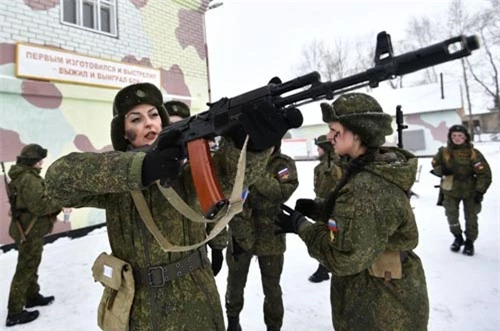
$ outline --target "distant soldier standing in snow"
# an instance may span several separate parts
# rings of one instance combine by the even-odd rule
[[[334,189],[335,186],[341,177],[342,171],[340,165],[340,159],[338,155],[334,153],[334,149],[332,143],[328,139],[326,135],[321,135],[315,140],[315,144],[317,147],[319,160],[320,162],[314,169],[314,191],[316,195],[316,198],[320,198],[325,199],[329,192]],[[319,264],[317,270],[309,277],[309,281],[316,283],[329,279],[328,270],[323,265]]]
[[[413,212],[407,194],[416,179],[417,158],[401,148],[382,147],[386,136],[392,133],[391,116],[384,113],[378,102],[369,95],[361,93],[347,93],[338,97],[329,108],[322,108],[324,122],[328,123],[330,130],[328,137],[333,142],[336,154],[351,158],[343,170],[343,175],[336,187],[325,200],[315,200],[309,206],[305,202],[296,211],[284,205],[279,224],[283,231],[298,234],[305,243],[309,253],[332,272],[330,292],[333,324],[335,331],[367,330],[374,331],[422,331],[427,330],[429,307],[425,275],[420,258],[412,251],[418,245],[418,231]],[[311,224],[303,215],[310,217],[317,222]]]
[[[275,235],[277,217],[280,212],[280,205],[288,200],[298,186],[297,172],[294,160],[280,152],[280,143],[275,146],[265,170],[257,181],[249,187],[249,193],[245,203],[244,212],[235,216],[229,224],[230,234],[233,236],[227,252],[228,277],[225,303],[228,320],[228,331],[241,331],[239,320],[239,315],[243,308],[245,287],[252,257],[257,255],[264,294],[264,303],[263,307],[264,319],[268,331],[279,331],[282,326],[284,311],[280,281],[284,263],[284,253],[286,249],[285,234]]]
[[[44,296],[40,294],[40,287],[38,283],[38,269],[41,262],[44,242],[44,236],[51,232],[55,221],[62,208],[59,204],[48,196],[45,187],[45,182],[40,174],[44,160],[47,155],[47,150],[37,144],[29,144],[24,147],[17,158],[17,162],[9,169],[9,176],[12,180],[9,185],[16,195],[15,206],[11,206],[12,216],[17,218],[11,221],[9,233],[16,242],[19,252],[16,270],[10,288],[8,303],[8,314],[6,323],[8,327],[33,321],[39,316],[38,310],[29,311],[24,309],[51,304],[54,300],[54,296]]]
[[[441,189],[443,196],[443,202],[451,233],[456,237],[450,248],[454,252],[458,252],[464,244],[463,254],[471,256],[474,254],[474,242],[478,236],[478,215],[481,209],[481,204],[484,195],[491,184],[492,178],[490,167],[483,155],[476,149],[470,141],[470,136],[466,128],[462,125],[453,125],[448,131],[448,142],[446,147],[441,147],[432,160],[433,173],[438,176],[442,176]],[[464,240],[459,220],[459,203],[463,201],[466,240]]]

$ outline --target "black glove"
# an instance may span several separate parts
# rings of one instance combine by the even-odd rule
[[[299,212],[283,204],[281,206],[281,212],[278,216],[278,220],[277,225],[282,229],[274,232],[275,234],[288,233],[298,233],[298,230],[301,224],[306,221],[305,217]]]
[[[184,159],[184,155],[182,147],[179,142],[180,131],[176,130],[172,130],[160,138],[158,144],[148,151],[143,161],[142,170],[142,181],[144,186],[147,186],[156,180],[160,179],[163,181],[167,181],[172,180],[178,177],[180,173],[182,161]]]
[[[440,177],[442,177],[436,173],[434,169],[433,169],[429,171],[431,172],[430,173],[435,176]]]
[[[473,199],[476,204],[480,204],[483,200],[483,198],[484,194],[478,191],[477,190],[474,194],[474,195]]]
[[[297,199],[295,207],[295,211],[299,212],[303,215],[309,217],[311,217],[314,210],[315,205],[315,201],[312,199]]]
[[[253,151],[262,151],[274,146],[280,142],[287,131],[291,128],[296,128],[302,126],[303,117],[299,110],[295,108],[291,108],[281,111],[277,109],[267,101],[263,100],[247,105],[242,108],[242,112],[239,117],[240,126],[232,130],[229,134],[238,148],[242,148],[246,133],[250,136],[248,150]]]
[[[222,250],[218,249],[211,249],[211,262],[212,270],[215,277],[220,271],[222,267],[223,261],[224,260]]]
[[[453,171],[452,170],[448,168],[443,166],[441,172],[442,175],[445,176],[453,175]]]

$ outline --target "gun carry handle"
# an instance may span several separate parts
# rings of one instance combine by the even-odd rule
[[[228,202],[223,195],[219,182],[215,175],[215,172],[209,147],[207,140],[201,138],[187,142],[187,148],[193,181],[204,216],[208,219],[212,219]]]

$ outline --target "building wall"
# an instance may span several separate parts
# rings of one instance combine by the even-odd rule
[[[119,88],[108,88],[56,81],[43,81],[16,77],[16,43],[20,42],[52,48],[98,59],[108,60],[158,69],[161,77],[161,89],[166,99],[180,99],[189,104],[194,114],[205,109],[205,103],[209,101],[204,21],[208,0],[117,0],[118,37],[109,36],[71,26],[61,24],[60,0],[1,0],[0,5],[0,160],[5,162],[6,170],[14,163],[19,152],[25,144],[37,143],[49,149],[45,168],[62,155],[75,151],[82,152],[87,151],[100,152],[112,149],[109,130],[112,113],[112,101]],[[73,211],[70,223],[56,222],[55,232],[88,226],[105,221],[104,212],[89,208]],[[0,186],[0,245],[12,242],[7,233],[9,221],[3,177]]]
[[[441,146],[445,146],[447,142],[447,136],[449,128],[453,125],[462,123],[456,109],[455,109],[418,114],[414,114],[404,115],[404,122],[409,128],[403,131],[403,146],[418,156],[430,155],[434,155]],[[397,137],[396,124],[394,119],[393,126],[394,132],[392,136],[387,137],[386,141],[388,145],[397,145]],[[419,142],[413,143],[407,140],[410,136],[414,139],[419,139],[423,136],[423,142]],[[419,134],[413,135],[410,133],[420,131]],[[413,148],[413,146],[419,146],[419,148]]]

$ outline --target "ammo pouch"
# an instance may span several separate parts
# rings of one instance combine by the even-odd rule
[[[403,253],[399,251],[395,251],[385,250],[368,269],[370,275],[378,278],[382,278],[386,281],[390,281],[392,279],[402,279],[402,263]]]
[[[444,176],[441,182],[441,189],[445,191],[451,191],[453,188],[454,175],[450,175],[448,176]]]
[[[105,331],[124,331],[128,330],[130,312],[134,297],[135,287],[133,273],[130,264],[104,252],[98,256],[92,268],[94,280],[99,282],[105,287],[98,309],[98,324],[101,329]]]

